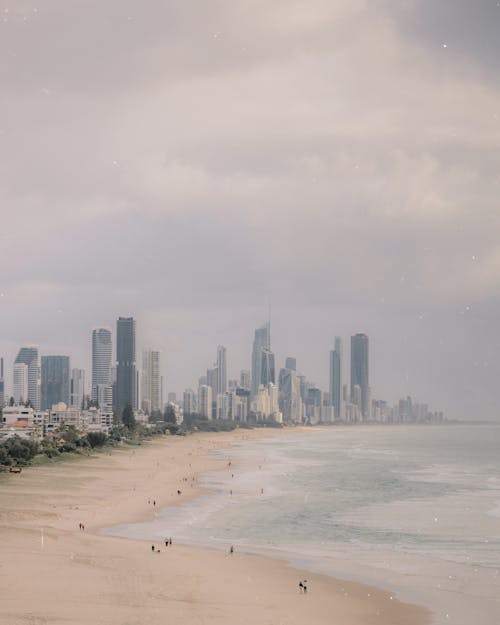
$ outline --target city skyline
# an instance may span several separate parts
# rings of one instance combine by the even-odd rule
[[[181,392],[167,390],[168,402],[177,402],[180,407],[198,403],[198,408],[208,415],[246,419],[247,411],[256,410],[276,418],[301,422],[307,420],[332,422],[337,418],[353,422],[392,418],[387,411],[391,404],[399,405],[399,413],[410,418],[416,397],[399,393],[398,403],[391,399],[383,398],[369,385],[368,372],[369,367],[368,336],[362,333],[351,335],[351,351],[349,385],[344,383],[344,362],[341,336],[335,336],[329,359],[328,382],[326,388],[319,385],[307,375],[307,371],[297,369],[297,357],[284,356],[284,369],[276,370],[274,353],[270,349],[270,322],[255,329],[251,355],[252,369],[256,365],[258,355],[261,361],[255,375],[260,376],[258,385],[250,384],[249,370],[243,369],[227,382],[227,347],[217,345],[217,356],[213,368],[206,369],[206,376],[199,377],[197,392],[186,386]],[[72,368],[70,377],[70,356],[41,355],[41,397],[42,410],[61,402],[78,408],[84,403],[82,395],[108,409],[112,406],[119,414],[128,402],[136,410],[141,409],[148,415],[161,411],[165,405],[160,351],[147,348],[142,349],[142,367],[136,367],[136,320],[132,317],[119,317],[116,321],[116,359],[112,361],[113,339],[111,328],[98,326],[92,330],[92,382],[89,389],[85,387],[86,370]],[[40,361],[38,346],[21,347],[13,367],[13,387],[15,401],[23,400],[28,391],[28,363]],[[427,414],[428,405],[417,402],[423,418]],[[242,402],[244,396],[249,397],[248,403]],[[118,381],[121,377],[121,392]]]

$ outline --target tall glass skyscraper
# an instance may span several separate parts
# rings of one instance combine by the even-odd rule
[[[120,413],[129,402],[134,410],[137,408],[137,390],[136,367],[136,322],[132,317],[128,318],[120,317],[117,321],[117,343],[116,396],[114,402],[116,408]]]
[[[285,363],[285,367],[280,370],[279,377],[279,407],[283,415],[284,420],[289,421],[300,422],[301,416],[301,407],[300,384],[297,376],[296,367],[296,359],[291,357],[287,357]]]
[[[85,371],[82,369],[78,369],[74,368],[71,373],[70,394],[70,402],[71,406],[81,409],[84,403],[85,397]]]
[[[22,398],[25,400],[29,400],[35,410],[40,410],[41,402],[41,371],[39,351],[37,346],[28,346],[20,348],[14,364],[25,364],[28,368],[28,389],[27,398]]]
[[[223,346],[219,345],[217,349],[217,361],[216,365],[217,371],[217,394],[224,394],[227,390],[227,349]]]
[[[342,341],[340,337],[335,337],[335,349],[330,352],[330,371],[329,388],[331,405],[333,406],[335,418],[339,419],[343,417],[342,412]]]
[[[4,374],[4,361],[3,357],[1,358],[0,359],[0,407],[3,407],[5,403],[5,395]]]
[[[363,417],[367,418],[369,413],[368,409],[369,387],[369,359],[368,338],[367,334],[359,333],[351,337],[351,401],[355,394],[355,387],[359,386],[361,393],[361,409]]]
[[[112,404],[112,340],[111,329],[104,327],[94,328],[92,335],[92,376],[91,397],[93,401],[97,401],[100,407],[105,408],[111,408]]]
[[[63,402],[68,406],[70,402],[70,360],[68,356],[42,356],[41,363],[41,406],[42,410],[50,410],[53,405]]]
[[[261,377],[260,384],[266,387],[270,384],[275,384],[275,364],[274,353],[267,349],[262,349],[261,352],[262,355],[261,360]]]
[[[262,382],[262,351],[265,349],[270,351],[270,324],[266,323],[265,325],[255,330],[252,354],[252,375],[251,386],[252,394],[255,396],[258,392],[259,387]]]

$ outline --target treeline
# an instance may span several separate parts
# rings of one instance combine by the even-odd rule
[[[61,425],[56,434],[45,438],[40,442],[31,441],[16,435],[0,444],[0,466],[26,466],[37,456],[44,456],[54,459],[68,453],[85,454],[94,449],[117,445],[123,441],[132,444],[139,444],[145,439],[165,434],[184,435],[197,431],[212,432],[231,431],[237,428],[270,427],[283,427],[273,420],[258,422],[250,416],[249,420],[243,423],[224,419],[209,419],[202,415],[195,413],[185,415],[182,424],[177,424],[175,412],[172,406],[167,406],[165,412],[153,414],[150,418],[150,423],[146,426],[136,422],[130,403],[124,409],[121,415],[115,415],[115,422],[109,433],[99,432],[89,432],[84,434],[72,426]]]
[[[113,439],[102,432],[90,432],[84,435],[77,433],[73,427],[69,427],[56,438],[50,437],[38,442],[22,438],[17,434],[0,444],[0,465],[7,467],[12,466],[27,466],[37,455],[43,455],[49,458],[55,458],[69,452],[82,453],[88,450],[104,446],[111,443]]]

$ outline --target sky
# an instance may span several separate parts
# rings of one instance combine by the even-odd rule
[[[296,356],[299,370],[328,391],[328,358],[336,335],[344,337],[344,381],[348,382],[349,336],[362,331],[370,336],[370,383],[374,396],[392,402],[408,394],[453,418],[499,418],[498,383],[500,368],[500,3],[495,0],[210,0],[17,0],[0,2],[0,352],[5,358],[7,387],[17,349],[24,344],[39,344],[42,354],[71,354],[72,366],[90,370],[90,335],[94,326],[113,326],[118,315],[137,318],[138,346],[162,349],[167,392],[192,387],[214,361],[218,343],[227,346],[229,377],[250,366],[253,330],[267,320],[270,303],[273,347],[279,367],[287,356]]]

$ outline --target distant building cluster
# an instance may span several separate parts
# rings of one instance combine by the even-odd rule
[[[425,423],[443,421],[443,413],[431,413],[426,404],[412,403],[411,397],[392,407],[385,401],[373,398],[369,381],[369,340],[366,334],[359,333],[352,336],[350,344],[350,374],[349,385],[343,382],[343,356],[342,339],[336,336],[329,360],[329,390],[325,392],[297,371],[297,360],[287,356],[283,367],[276,373],[275,356],[271,348],[270,324],[266,323],[255,330],[251,358],[251,370],[242,370],[238,378],[227,380],[226,347],[218,346],[216,363],[198,381],[198,390],[186,389],[183,395],[183,414],[198,414],[209,419],[228,419],[244,422],[271,422],[291,424],[322,424],[345,423],[352,424],[376,422],[381,423]]]
[[[172,392],[164,399],[161,350],[149,348],[142,350],[142,362],[139,368],[136,358],[136,321],[131,317],[119,317],[116,324],[115,351],[111,327],[93,328],[91,338],[91,355],[92,369],[88,388],[86,371],[70,367],[70,357],[66,355],[41,355],[38,346],[28,345],[20,348],[13,364],[11,395],[6,397],[4,375],[4,360],[0,358],[0,405],[3,409],[2,420],[3,435],[23,431],[26,436],[46,436],[62,424],[72,425],[79,430],[109,430],[113,424],[113,415],[120,415],[128,404],[132,408],[138,421],[147,422],[162,415],[168,405],[179,424],[187,414],[209,419],[225,419],[241,422],[291,424],[378,423],[426,423],[443,421],[443,414],[430,411],[427,404],[414,402],[411,397],[402,398],[395,407],[373,396],[369,381],[369,340],[367,334],[357,333],[350,338],[350,375],[348,383],[344,382],[343,341],[337,336],[329,358],[329,388],[326,392],[298,372],[296,358],[288,357],[277,373],[275,355],[271,348],[270,322],[255,329],[251,355],[251,370],[242,370],[237,378],[228,378],[227,348],[219,344],[214,362],[198,380],[198,387],[185,389],[181,400]]]

